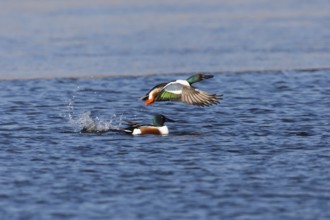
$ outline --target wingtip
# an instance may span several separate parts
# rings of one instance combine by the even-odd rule
[[[208,100],[202,103],[201,102],[199,106],[204,107],[213,106],[211,105],[216,105],[220,104],[220,102],[222,99],[223,94],[211,94]]]

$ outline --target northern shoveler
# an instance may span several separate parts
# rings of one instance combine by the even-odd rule
[[[203,80],[208,79],[213,77],[213,75],[208,75],[199,73],[191,76],[185,80],[175,80],[170,82],[164,83],[157,85],[150,90],[145,96],[141,97],[141,100],[145,101],[145,105],[149,105],[157,101],[180,101],[184,103],[193,105],[202,106],[209,106],[214,104],[218,104],[221,99],[222,95],[214,94],[210,94],[206,92],[200,90],[192,86],[192,84]]]
[[[173,120],[168,118],[163,115],[159,114],[158,114],[153,117],[153,125],[148,124],[144,124],[135,122],[129,122],[129,127],[128,127],[123,130],[127,133],[134,135],[154,134],[157,135],[167,135],[169,132],[168,128],[163,124],[166,122],[176,122]]]

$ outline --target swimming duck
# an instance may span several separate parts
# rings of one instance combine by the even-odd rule
[[[214,104],[218,104],[220,99],[222,95],[214,94],[210,94],[206,92],[200,90],[192,86],[192,84],[203,80],[208,79],[213,77],[213,75],[208,75],[200,73],[191,76],[185,80],[175,80],[170,82],[164,83],[159,84],[153,87],[145,96],[141,97],[141,100],[145,101],[145,105],[149,105],[157,101],[180,101],[187,104],[199,106],[209,106]]]
[[[168,128],[163,124],[166,122],[176,122],[173,120],[168,118],[163,115],[159,114],[158,114],[154,116],[152,120],[153,121],[153,125],[148,124],[144,124],[135,122],[129,122],[129,127],[125,128],[124,131],[129,134],[136,135],[152,134],[159,135],[167,135],[169,132]]]

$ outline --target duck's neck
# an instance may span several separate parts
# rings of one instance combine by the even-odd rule
[[[199,75],[201,74],[196,74],[192,76],[189,77],[189,79],[188,77],[186,81],[190,84],[192,84],[200,81],[203,80],[201,76]]]

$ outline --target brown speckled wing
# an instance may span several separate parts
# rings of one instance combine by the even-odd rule
[[[199,90],[193,87],[183,86],[181,98],[181,101],[188,104],[199,106],[208,106],[216,104],[218,104],[220,99],[222,95],[212,94]]]

